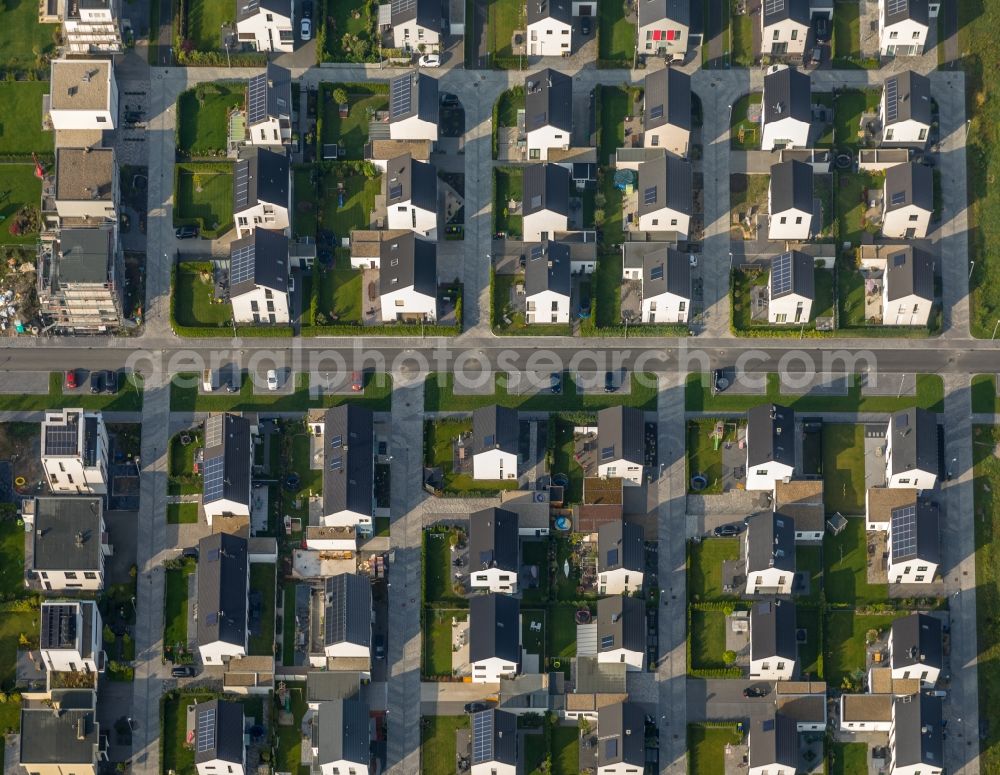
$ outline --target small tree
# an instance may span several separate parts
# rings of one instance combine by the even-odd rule
[[[346,90],[340,87],[334,89],[332,96],[334,101],[339,105],[348,103],[348,96]]]
[[[731,650],[727,650],[723,652],[722,658],[723,662],[727,666],[732,666],[736,661],[737,656],[735,651]]]

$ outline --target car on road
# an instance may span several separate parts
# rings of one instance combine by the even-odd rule
[[[590,17],[582,17],[580,21],[580,31],[582,36],[587,37],[591,34],[592,24]]]
[[[487,701],[468,702],[464,707],[464,713],[474,713],[488,710],[495,707],[495,703]]]
[[[436,54],[425,54],[418,59],[419,66],[430,68],[435,68],[440,67],[441,63],[440,55]]]
[[[300,25],[300,37],[302,41],[309,41],[311,38],[311,29],[312,27],[310,18],[302,18]]]
[[[65,373],[65,389],[76,389],[79,387],[76,370],[67,370]]]
[[[195,225],[184,225],[175,229],[175,237],[178,239],[189,239],[198,237],[198,227]]]
[[[614,371],[607,371],[605,375],[604,386],[604,391],[607,393],[615,392],[619,389],[616,383]]]
[[[271,369],[267,371],[266,377],[267,389],[270,391],[276,391],[278,388],[278,382],[277,373],[275,369]]]
[[[117,393],[118,387],[118,376],[116,371],[112,370],[106,370],[104,373],[104,393],[113,394]]]
[[[90,393],[94,394],[101,393],[103,390],[104,379],[103,381],[104,371],[92,371],[90,377]]]
[[[758,698],[767,696],[770,690],[768,686],[764,685],[755,685],[743,689],[742,693],[744,698]]]
[[[187,678],[194,677],[195,673],[193,666],[187,665],[180,665],[172,668],[171,673],[172,677],[177,678]]]
[[[716,537],[730,537],[738,535],[742,529],[742,525],[736,524],[725,524],[716,527],[713,532]]]
[[[374,652],[376,659],[385,659],[385,640],[383,636],[379,634],[376,634],[373,639]]]
[[[562,374],[559,372],[553,372],[550,376],[550,392],[553,394],[561,394],[562,390]]]
[[[362,373],[359,371],[353,371],[351,377],[351,390],[354,392],[361,392],[364,388],[364,381]]]

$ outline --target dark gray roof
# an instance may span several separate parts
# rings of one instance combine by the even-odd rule
[[[934,297],[934,263],[931,255],[924,250],[907,245],[895,247],[886,255],[886,275],[885,286],[888,300],[893,301],[912,295],[931,301]]]
[[[517,716],[513,713],[496,709],[489,709],[472,714],[471,722],[472,734],[472,766],[494,762],[516,766],[518,762],[517,729]]]
[[[897,769],[914,765],[922,765],[938,768],[943,768],[942,705],[942,698],[922,694],[894,698],[893,710],[895,739],[894,754],[894,764]]]
[[[523,173],[523,198],[522,209],[525,216],[544,210],[549,210],[559,214],[569,215],[570,173],[562,166],[550,163],[540,163],[527,166]]]
[[[440,32],[442,27],[441,16],[441,4],[439,0],[390,0],[391,12],[391,24],[394,26],[414,19],[421,26]]]
[[[526,0],[527,16],[527,24],[531,25],[536,22],[552,19],[568,24],[572,22],[572,12],[570,0]]]
[[[892,416],[890,424],[891,441],[891,474],[898,474],[913,470],[917,470],[937,473],[939,469],[938,460],[938,441],[937,418],[934,413],[920,408],[911,408],[896,413]]]
[[[247,642],[247,588],[249,571],[246,539],[235,535],[224,533],[216,533],[200,539],[197,573],[198,610],[197,619],[197,641],[200,646],[220,641],[245,647]]]
[[[810,124],[812,119],[811,102],[811,84],[809,75],[788,66],[777,66],[777,69],[767,72],[764,79],[763,100],[764,124],[790,117]]]
[[[685,299],[691,299],[691,270],[688,256],[670,247],[664,246],[657,250],[646,253],[643,258],[642,294],[644,298],[651,298],[668,292]]]
[[[418,117],[422,120],[437,124],[439,119],[439,85],[436,79],[424,73],[413,73],[394,77],[390,81],[390,123],[404,120],[413,117]]]
[[[369,578],[359,574],[344,573],[325,579],[324,633],[325,645],[329,646],[341,643],[349,643],[366,647],[371,645],[372,590]]]
[[[435,166],[430,163],[415,160],[408,154],[389,159],[385,175],[386,183],[386,205],[391,206],[408,202],[414,206],[432,212],[437,212],[437,174]]]
[[[101,565],[102,517],[102,498],[60,496],[35,498],[33,569],[37,571],[57,570],[80,571],[98,571]]]
[[[338,761],[347,761],[368,767],[371,758],[370,725],[368,706],[363,700],[355,698],[320,702],[314,716],[311,734],[311,744],[318,752],[314,764],[320,764]]]
[[[242,21],[251,18],[260,12],[265,11],[278,14],[289,19],[292,17],[291,4],[291,0],[237,0],[236,4],[237,10],[237,21]]]
[[[329,515],[348,510],[362,515],[373,516],[374,506],[374,466],[373,415],[370,409],[352,402],[328,409],[324,418],[324,462],[323,493],[324,513]]]
[[[599,653],[623,648],[630,651],[644,653],[645,649],[646,613],[644,600],[629,596],[611,596],[599,600],[597,610],[597,632]]]
[[[292,114],[291,77],[289,70],[273,63],[268,63],[264,72],[250,77],[248,84],[247,109],[247,123],[251,126],[271,119],[290,118]]]
[[[766,767],[770,765],[779,764],[797,771],[799,760],[799,736],[796,719],[777,712],[773,717],[753,717],[749,734],[749,768]]]
[[[598,412],[598,431],[599,463],[622,459],[638,465],[644,465],[645,460],[644,431],[645,430],[643,412],[637,408],[620,406],[604,408]]]
[[[691,0],[638,0],[638,23],[640,28],[647,25],[667,20],[686,26],[690,26],[691,20]]]
[[[919,500],[915,505],[897,507],[890,511],[890,552],[893,563],[915,560],[937,564],[941,561],[939,509],[936,504],[923,500]]]
[[[572,127],[572,78],[552,69],[546,69],[525,78],[525,130],[530,132],[546,126],[550,126],[570,132]],[[536,0],[528,0],[528,6]]]
[[[519,519],[517,513],[501,508],[494,507],[475,512],[470,517],[469,555],[470,573],[482,569],[495,568],[516,572],[518,567]]]
[[[528,297],[544,291],[552,291],[568,297],[571,291],[571,279],[572,273],[571,250],[569,244],[546,240],[527,249],[525,273],[525,292]]]
[[[597,759],[599,768],[620,763],[643,768],[645,761],[645,713],[639,705],[631,702],[624,702],[604,706],[598,709],[598,723],[597,727],[598,743]]]
[[[943,650],[941,621],[936,617],[921,613],[912,613],[905,617],[894,620],[892,624],[892,669],[909,667],[915,665],[926,665],[939,669],[943,667]]]
[[[643,571],[645,567],[645,547],[643,537],[643,530],[641,526],[621,520],[614,520],[600,525],[598,532],[598,573],[622,568],[631,571]]]
[[[644,102],[643,125],[645,131],[667,125],[675,126],[687,130],[691,130],[691,80],[689,75],[672,67],[652,71],[644,77]]]
[[[100,284],[107,283],[112,274],[115,249],[114,233],[110,227],[97,228],[61,229],[59,237],[58,279],[62,285],[73,283]]]
[[[815,277],[814,258],[802,252],[793,250],[771,258],[770,280],[771,298],[775,299],[794,294],[811,300],[815,298]]]
[[[790,517],[770,512],[765,512],[753,516],[749,521],[747,532],[747,544],[748,572],[756,572],[773,568],[793,573],[795,569],[795,533],[794,520]]]
[[[770,181],[770,205],[772,218],[782,213],[793,209],[813,214],[813,169],[811,165],[797,160],[789,160],[772,165]]]
[[[904,21],[911,20],[928,27],[929,19],[929,5],[928,0],[881,0],[885,5],[885,27]]]
[[[913,71],[908,70],[888,78],[884,86],[885,106],[886,114],[884,118],[886,126],[905,121],[911,120],[930,125],[932,120],[932,111],[929,78]]]
[[[472,448],[473,454],[497,449],[514,454],[518,454],[518,434],[519,430],[517,410],[497,405],[491,405],[475,409],[473,416],[473,435]]]
[[[933,171],[929,167],[911,162],[912,163],[895,165],[887,169],[886,174],[884,194],[884,205],[887,212],[914,205],[928,212],[933,212]]]
[[[212,503],[219,500],[227,500],[246,505],[250,504],[251,472],[253,449],[250,421],[238,414],[212,414],[204,420],[205,445],[203,455],[203,503]]]
[[[691,164],[687,161],[672,156],[664,155],[659,158],[641,163],[638,172],[638,213],[644,215],[668,207],[681,213],[690,215],[693,211],[693,174]]]
[[[520,604],[519,599],[503,594],[489,594],[471,598],[469,608],[469,637],[470,663],[496,657],[515,664],[520,664],[520,639],[519,626]]]
[[[436,255],[436,247],[435,243],[416,238],[413,233],[408,233],[395,238],[382,241],[380,247],[380,294],[385,294],[412,286],[416,292],[435,297],[437,290]]]
[[[773,461],[791,466],[795,464],[794,433],[794,413],[792,409],[775,404],[763,404],[750,408],[747,413],[748,420],[747,425],[748,465],[751,467]]]
[[[773,599],[754,603],[751,608],[750,621],[751,645],[751,658],[755,660],[776,657],[794,661],[796,657],[796,617],[794,605],[788,601]]]
[[[306,685],[306,698],[309,703],[357,697],[360,691],[361,673],[352,671],[314,671],[307,672]]]
[[[810,22],[810,0],[769,0],[763,4],[763,23],[765,27],[787,20],[791,20],[803,25],[808,26]]]
[[[250,234],[230,244],[230,295],[236,297],[262,287],[283,293],[287,291],[288,275],[288,239],[282,232],[258,227]]]
[[[289,160],[285,153],[278,153],[261,147],[249,147],[242,152],[243,157],[236,162],[234,173],[233,205],[235,214],[262,203],[272,204],[287,209],[289,205]]]
[[[40,648],[46,650],[63,650],[79,648],[84,657],[91,656],[93,615],[95,604],[92,600],[43,602],[41,608]],[[78,631],[77,623],[78,615],[81,625]]]
[[[199,764],[219,759],[223,761],[242,764],[244,760],[244,712],[242,703],[222,700],[212,700],[197,704],[195,712],[195,762]]]
[[[26,765],[59,765],[68,766],[96,763],[99,740],[99,726],[94,709],[95,701],[94,691],[65,691],[59,699],[62,710],[56,711],[44,705],[28,709],[23,707],[20,716],[20,748],[19,763]]]

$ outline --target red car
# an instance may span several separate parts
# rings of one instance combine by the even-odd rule
[[[77,375],[75,370],[68,370],[65,374],[65,388],[70,389],[77,389],[78,387]]]
[[[355,371],[352,374],[351,390],[355,392],[359,392],[364,389],[363,378],[361,372]]]

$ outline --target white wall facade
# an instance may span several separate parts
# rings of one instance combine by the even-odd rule
[[[570,296],[547,290],[526,297],[526,322],[543,324],[560,323],[568,323],[570,318]]]
[[[203,507],[208,525],[211,526],[214,518],[217,516],[240,516],[249,518],[250,514],[250,509],[249,504],[239,503],[235,501],[227,499],[222,499],[202,505]]]
[[[640,671],[644,670],[645,662],[645,656],[644,652],[631,650],[623,648],[599,652],[597,656],[599,663],[625,663],[627,672]]]
[[[46,591],[101,591],[104,586],[104,559],[102,554],[99,568],[87,571],[62,571],[58,570],[34,571]]]
[[[764,765],[748,768],[748,775],[796,775],[796,769],[775,763]]]
[[[601,478],[621,478],[626,485],[641,485],[643,481],[643,465],[638,464],[624,459],[619,459],[599,464],[598,469],[598,476]]]
[[[50,488],[53,492],[63,494],[89,494],[102,495],[107,493],[106,458],[99,457],[95,466],[84,466],[82,458],[65,456],[45,456],[42,461]],[[103,450],[106,457],[107,449],[105,445]],[[103,432],[103,423],[99,427]]]
[[[800,55],[804,54],[809,27],[791,19],[785,19],[781,21],[767,26],[763,26],[764,15],[761,14],[762,33],[761,42],[762,54],[787,55]]]
[[[431,240],[437,240],[437,212],[413,205],[411,201],[387,205],[387,221],[389,229],[399,229],[410,230]]]
[[[746,572],[747,576],[745,593],[749,595],[756,594],[792,594],[795,572],[773,568],[768,568],[756,571],[751,571],[747,568]]]
[[[290,142],[292,134],[290,121],[284,127],[278,118],[269,116],[266,120],[252,126],[248,126],[248,145],[255,146],[279,146]]]
[[[886,237],[900,239],[921,239],[927,237],[932,213],[916,206],[912,205],[883,213],[882,233]]]
[[[560,56],[569,55],[572,50],[572,25],[550,18],[527,25],[526,31],[529,56]]]
[[[523,242],[539,242],[549,238],[556,232],[563,232],[568,230],[568,216],[548,210],[543,210],[523,217]]]
[[[526,133],[526,142],[528,150],[528,159],[533,160],[548,160],[548,149],[569,149],[571,140],[571,132],[550,125],[546,125],[535,130]]]
[[[929,132],[929,125],[911,119],[904,121],[899,121],[884,129],[881,144],[885,146],[897,144],[925,143]],[[880,118],[884,117],[885,101],[884,95],[880,109]]]
[[[234,214],[237,231],[237,238],[242,238],[249,235],[258,227],[283,232],[287,235],[290,224],[288,209],[282,206],[268,203],[259,203],[254,206]]]
[[[792,293],[776,299],[769,299],[768,314],[769,322],[773,324],[794,324],[807,323],[811,319],[812,305],[812,300],[804,296]]]
[[[599,573],[599,587],[598,594],[603,595],[619,595],[641,590],[644,576],[643,572],[624,568],[618,568]]]
[[[686,238],[689,230],[690,216],[665,206],[659,210],[639,216],[638,231],[674,231]]]
[[[227,658],[247,656],[247,650],[245,646],[230,643],[222,641],[215,641],[215,642],[199,646],[199,652],[203,663],[209,665],[221,665]]]
[[[670,293],[665,293],[642,298],[641,319],[642,323],[687,323],[689,319],[689,313],[690,303],[689,299]]]
[[[750,675],[751,679],[774,680],[791,680],[794,674],[795,666],[795,660],[771,656],[763,659],[751,659],[750,666]]]
[[[393,29],[394,44],[396,48],[403,49],[407,51],[422,51],[422,53],[437,53],[440,49],[440,32],[420,25],[415,20],[411,20],[397,25]]]
[[[794,471],[793,467],[785,464],[770,461],[753,467],[747,465],[746,490],[773,490],[776,482],[791,478]]]
[[[215,759],[209,761],[197,763],[196,767],[198,775],[245,775],[245,762],[232,762],[221,759]]]
[[[643,148],[662,148],[669,153],[682,158],[687,158],[690,145],[690,131],[670,124],[644,131],[643,136]]]
[[[779,148],[804,148],[808,147],[810,125],[789,116],[780,120],[763,123],[762,130],[761,149],[770,151]]]
[[[894,563],[890,555],[889,564],[887,570],[887,578],[890,583],[901,584],[929,584],[933,582],[938,567],[935,563],[916,558]],[[888,540],[891,541],[891,532]]]
[[[498,568],[488,568],[469,572],[470,586],[475,589],[482,589],[497,593],[517,594],[517,572]]]
[[[324,648],[324,653],[327,658],[368,659],[372,658],[369,647],[359,644],[347,642],[340,643],[329,645]]]
[[[354,775],[369,775],[370,770],[367,763],[361,764],[346,760],[336,760],[338,761],[319,763],[319,767],[321,775],[343,775],[346,773],[354,773]]]
[[[668,19],[663,20],[648,24],[638,30],[638,52],[647,55],[657,55],[666,56],[672,59],[683,59],[687,51],[689,43],[689,26]]]
[[[347,509],[330,514],[324,515],[321,521],[323,526],[328,527],[354,527],[356,531],[359,535],[370,537],[373,533],[373,521],[371,515],[363,514]]]
[[[284,292],[276,292],[268,288],[259,286],[250,291],[231,298],[234,319],[239,323],[265,323],[286,324],[290,321],[288,299],[288,294]]]
[[[76,616],[77,624],[76,631],[79,638],[84,631],[82,624],[82,617],[86,615],[92,616],[91,625],[90,657],[84,657],[77,647],[61,649],[40,649],[41,658],[48,671],[94,673],[102,671],[103,667],[98,665],[98,658],[103,653],[102,632],[102,620],[96,604],[91,606],[77,606]],[[71,601],[61,601],[56,604],[65,604]]]
[[[382,319],[385,323],[397,320],[399,315],[422,315],[429,320],[436,320],[436,298],[416,291],[412,286],[404,288],[381,295],[380,300]]]
[[[882,56],[900,56],[919,55],[923,53],[928,31],[928,27],[911,20],[905,20],[889,26],[885,26],[884,13],[885,0],[881,0],[879,7],[880,52]]]
[[[501,677],[513,677],[517,675],[517,665],[497,657],[493,657],[472,663],[472,683],[499,683]]]
[[[473,454],[473,478],[477,480],[508,480],[517,478],[518,470],[518,458],[516,454],[499,449],[493,449]]]
[[[237,36],[240,43],[247,43],[254,46],[258,51],[268,51],[290,53],[294,48],[294,35],[291,19],[280,15],[262,11],[253,17],[237,22]],[[285,39],[282,39],[281,31],[286,33]]]
[[[619,764],[600,766],[597,767],[597,775],[641,775],[643,768],[627,764],[619,763]]]
[[[471,765],[471,775],[517,775],[517,766],[494,761]]]
[[[888,282],[883,282],[883,325],[898,326],[927,326],[933,307],[933,302],[912,294],[890,302],[888,296],[889,289]]]
[[[436,142],[439,135],[437,123],[428,122],[418,116],[411,116],[403,120],[391,121],[389,125],[390,139],[397,140],[425,140]]]

